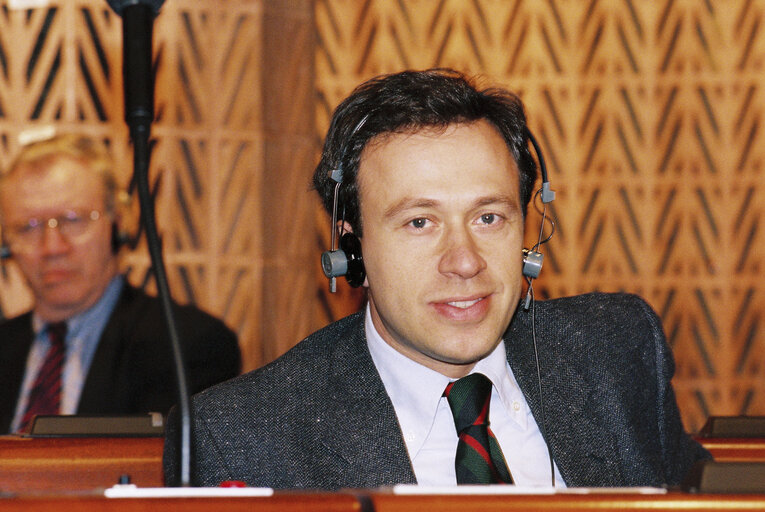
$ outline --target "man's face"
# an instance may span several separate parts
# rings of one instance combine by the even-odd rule
[[[445,130],[426,130],[411,134],[391,134],[369,144],[362,154],[358,177],[363,234],[362,249],[367,275],[368,295],[373,323],[385,341],[408,357],[445,375],[459,377],[467,374],[477,361],[490,353],[500,341],[518,303],[521,291],[523,221],[519,198],[519,179],[517,167],[500,133],[485,120],[473,123],[452,125]]]
[[[71,158],[65,157],[46,161],[32,170],[24,169],[6,180],[0,198],[0,205],[5,233],[13,256],[31,289],[35,299],[35,311],[46,321],[63,320],[92,306],[100,297],[111,279],[117,273],[117,260],[111,249],[111,215],[105,211],[105,189],[102,179],[94,173],[83,169],[83,164]],[[84,222],[82,228],[65,228],[64,224],[78,218]],[[44,224],[35,230],[31,229],[30,219],[38,219]],[[59,219],[58,226],[54,228],[47,224],[51,218]],[[24,230],[38,233],[18,236]]]

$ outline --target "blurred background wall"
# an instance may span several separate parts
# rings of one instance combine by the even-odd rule
[[[639,292],[658,310],[678,362],[674,383],[687,428],[696,431],[711,414],[765,414],[765,334],[764,217],[765,0],[399,0],[167,0],[155,24],[156,110],[151,177],[157,200],[157,216],[174,297],[220,315],[239,334],[247,371],[272,360],[315,329],[359,307],[361,294],[342,285],[338,294],[329,296],[318,255],[329,246],[329,222],[310,189],[310,178],[333,107],[361,81],[374,75],[410,68],[453,67],[479,77],[480,83],[505,85],[524,98],[530,125],[542,144],[557,198],[552,207],[558,230],[546,250],[545,270],[535,286],[537,297],[554,297],[595,290]],[[132,155],[123,118],[120,20],[102,0],[0,0],[0,166],[6,166],[19,147],[19,138],[46,127],[92,134],[110,140],[124,187],[130,188]],[[0,307],[7,318],[28,308],[31,300],[10,260],[0,275]],[[124,255],[124,268],[133,283],[154,289],[141,237]],[[532,213],[528,222],[535,232],[539,219]],[[137,225],[136,204],[130,218]]]

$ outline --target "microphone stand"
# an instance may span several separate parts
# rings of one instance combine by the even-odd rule
[[[192,427],[189,391],[184,357],[172,306],[172,302],[162,255],[161,243],[157,231],[154,207],[149,187],[150,130],[154,115],[152,55],[152,31],[153,21],[163,0],[144,1],[138,0],[107,0],[112,7],[123,20],[123,80],[125,96],[125,119],[129,129],[134,151],[134,177],[136,181],[142,223],[145,230],[150,258],[159,297],[165,317],[173,355],[177,385],[180,428],[179,449],[179,482],[182,487],[191,487]]]
[[[158,295],[164,312],[173,355],[177,385],[180,428],[180,461],[179,465],[180,487],[191,487],[192,423],[188,383],[183,352],[174,315],[167,277],[163,261],[161,243],[157,231],[154,208],[150,192],[148,174],[150,150],[148,130],[135,129],[131,128],[131,137],[134,148],[134,175],[136,179],[142,222],[144,226],[151,263],[157,286]]]

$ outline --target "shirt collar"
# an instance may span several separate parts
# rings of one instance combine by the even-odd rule
[[[449,378],[410,359],[399,352],[384,341],[374,326],[371,317],[369,304],[367,304],[365,326],[368,348],[388,394],[393,404],[410,453],[415,454],[419,451],[435,419],[437,409],[444,390],[449,382]],[[416,389],[416,393],[411,392]]]
[[[383,340],[372,321],[369,304],[367,302],[365,320],[365,332],[370,353],[387,392],[394,406],[400,426],[411,456],[416,454],[422,446],[433,424],[443,392],[448,383],[453,380],[410,359],[396,350]],[[485,374],[491,381],[499,396],[506,411],[519,412],[517,408],[520,404],[526,404],[525,399],[508,365],[504,339],[487,357],[477,362],[471,373],[479,372]],[[527,416],[523,410],[521,414],[510,414],[511,419],[525,430],[527,426]]]
[[[121,274],[111,279],[104,292],[96,303],[86,310],[65,320],[67,324],[67,341],[77,336],[80,329],[84,326],[88,324],[90,320],[112,310],[124,286],[124,278]],[[33,330],[37,336],[49,324],[33,312],[32,320]]]
[[[481,373],[487,376],[491,381],[498,394],[504,408],[509,414],[512,420],[525,430],[527,427],[527,414],[513,414],[526,402],[522,392],[509,367],[504,339],[502,340],[494,350],[485,358],[477,362],[471,373]]]

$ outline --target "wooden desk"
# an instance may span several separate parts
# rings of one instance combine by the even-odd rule
[[[18,436],[0,436],[0,492],[52,491],[56,490],[79,491],[110,487],[118,482],[121,475],[128,474],[132,483],[142,487],[155,487],[163,485],[162,462],[163,438],[26,438]]]
[[[761,438],[698,438],[697,440],[720,462],[765,462],[765,439]]]
[[[361,512],[360,501],[355,496],[344,494],[321,494],[287,493],[278,496],[263,498],[159,498],[141,499],[136,498],[114,499],[91,495],[26,496],[11,498],[0,498],[0,512],[27,512],[31,510],[66,512],[84,511],[93,512],[173,512],[177,511],[190,512],[251,512],[255,510],[259,512]]]
[[[12,498],[0,498],[0,512],[25,512],[29,510],[55,510],[59,512],[70,512],[84,510],[91,512],[145,512],[159,510],[163,512],[207,512],[213,511],[232,512],[248,511],[271,512],[313,511],[320,512],[490,512],[542,510],[549,512],[628,511],[657,512],[679,510],[686,512],[714,511],[765,510],[765,495],[695,495],[671,493],[665,495],[607,494],[583,495],[579,494],[483,496],[479,495],[443,496],[396,496],[391,494],[361,491],[356,495],[345,493],[328,494],[290,493],[279,493],[267,498],[184,498],[110,499],[92,494],[72,495],[24,496]]]
[[[685,512],[732,510],[765,510],[765,495],[697,495],[678,493],[669,493],[664,495],[610,494],[609,493],[584,495],[574,494],[563,494],[542,496],[530,495],[484,496],[399,496],[381,494],[375,494],[370,497],[374,512],[418,512],[427,511],[450,512],[485,512],[543,510],[547,512],[567,512],[573,510],[580,512],[593,511],[647,511],[656,512],[678,510]]]
[[[89,491],[96,488],[107,488],[117,483],[120,476],[126,474],[130,476],[131,482],[141,487],[159,487],[163,486],[162,463],[163,438],[25,438],[17,436],[0,436],[0,492],[69,491]],[[765,439],[729,439],[699,438],[700,442],[721,462],[765,462]]]

